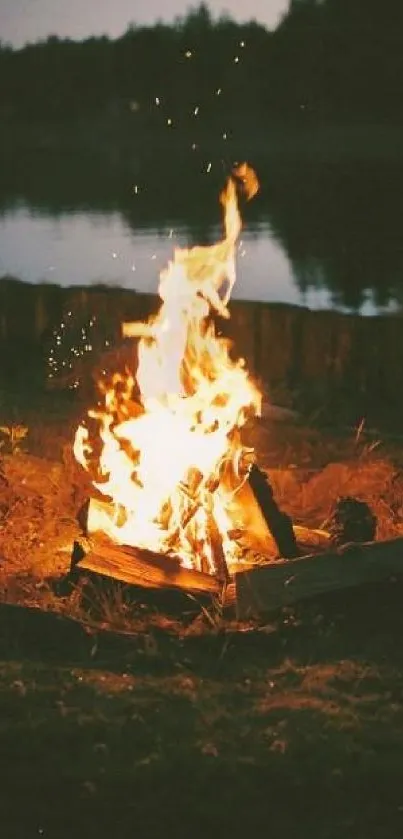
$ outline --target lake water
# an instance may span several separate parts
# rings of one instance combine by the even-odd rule
[[[265,168],[259,199],[243,208],[245,220],[237,251],[237,281],[233,296],[240,299],[298,303],[314,308],[335,308],[367,314],[398,309],[403,299],[403,167],[371,164],[313,165],[303,172],[290,162]],[[83,166],[66,168],[61,161],[53,161],[53,169],[44,159],[34,174],[29,166],[26,179],[7,173],[0,187],[0,276],[11,275],[32,283],[46,281],[63,285],[106,283],[146,291],[156,291],[159,273],[171,257],[175,246],[211,242],[221,236],[217,195],[220,181],[187,173],[182,180],[163,174],[161,179],[136,173],[139,184],[133,182],[133,174],[122,171],[115,177],[100,171],[84,172]]]

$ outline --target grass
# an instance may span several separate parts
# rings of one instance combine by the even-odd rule
[[[64,406],[26,408],[16,419],[30,430],[22,443],[27,451],[1,455],[0,486],[0,720],[1,826],[6,839],[43,835],[58,839],[93,835],[98,837],[211,836],[263,835],[317,839],[399,839],[403,830],[401,759],[403,743],[403,708],[402,585],[399,581],[325,597],[271,615],[265,625],[239,624],[223,615],[217,604],[183,596],[134,592],[118,584],[83,583],[67,589],[61,577],[69,562],[69,548],[76,532],[76,513],[89,488],[70,455],[70,435],[77,417]],[[381,539],[402,533],[402,450],[368,438],[363,428],[343,439],[298,426],[275,425],[253,433],[280,504],[299,524],[321,526],[337,494],[356,494],[371,505],[378,518],[378,534]]]
[[[402,829],[401,752],[403,743],[402,658],[397,627],[387,626],[387,637],[380,641],[388,622],[378,619],[370,632],[354,631],[352,614],[330,621],[307,615],[284,616],[267,628],[180,640],[178,636],[154,632],[133,642],[95,648],[93,638],[84,650],[78,641],[50,654],[33,654],[29,643],[23,641],[7,653],[3,645],[0,671],[2,823],[6,836],[35,835],[41,831],[53,837],[96,835],[155,836],[170,829],[174,835],[242,835],[249,831],[299,837],[399,837]]]

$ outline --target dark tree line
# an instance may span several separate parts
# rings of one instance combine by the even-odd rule
[[[376,119],[399,120],[403,115],[403,2],[397,0],[325,0],[290,0],[289,9],[277,29],[272,33],[254,21],[241,25],[224,16],[215,20],[204,4],[168,25],[159,23],[151,27],[131,26],[121,38],[95,37],[79,42],[54,36],[18,50],[0,45],[0,115],[5,118],[66,120],[95,113],[130,113],[133,120],[165,121],[172,117],[180,126],[199,106],[200,116],[214,124],[227,113],[238,112],[244,119],[253,114],[265,119],[274,115],[307,120],[342,119]]]

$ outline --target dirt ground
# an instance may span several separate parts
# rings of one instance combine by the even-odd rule
[[[316,839],[398,839],[403,833],[402,751],[403,741],[403,586],[399,580],[320,598],[277,612],[258,624],[237,624],[212,606],[188,598],[177,601],[129,596],[122,586],[63,588],[73,540],[79,533],[76,515],[89,490],[87,480],[71,456],[71,441],[81,408],[78,404],[60,404],[54,396],[42,406],[22,406],[12,420],[28,430],[19,448],[6,433],[0,455],[0,789],[1,835],[8,839],[41,835],[62,839],[73,836],[239,836],[247,833]],[[367,501],[378,518],[377,539],[403,534],[403,447],[359,432],[335,436],[299,424],[267,423],[251,433],[280,505],[299,524],[320,528],[337,496],[348,494]],[[1,423],[10,428],[10,417],[5,415]]]

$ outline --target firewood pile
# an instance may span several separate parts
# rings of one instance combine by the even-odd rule
[[[194,595],[204,595],[219,598],[224,608],[234,609],[239,619],[257,618],[271,611],[326,592],[349,588],[401,575],[403,567],[403,537],[375,542],[376,518],[367,503],[346,496],[336,501],[326,524],[326,529],[315,530],[294,525],[290,517],[279,508],[266,474],[255,465],[250,470],[248,480],[237,497],[234,521],[242,514],[243,528],[234,528],[231,535],[242,548],[242,561],[228,569],[218,529],[211,520],[215,573],[185,567],[175,555],[158,553],[141,548],[115,544],[98,528],[103,515],[111,515],[107,501],[91,498],[80,511],[79,518],[84,538],[75,542],[72,550],[70,576],[75,579],[83,575],[92,575],[114,579],[135,587],[157,589],[178,589]]]

